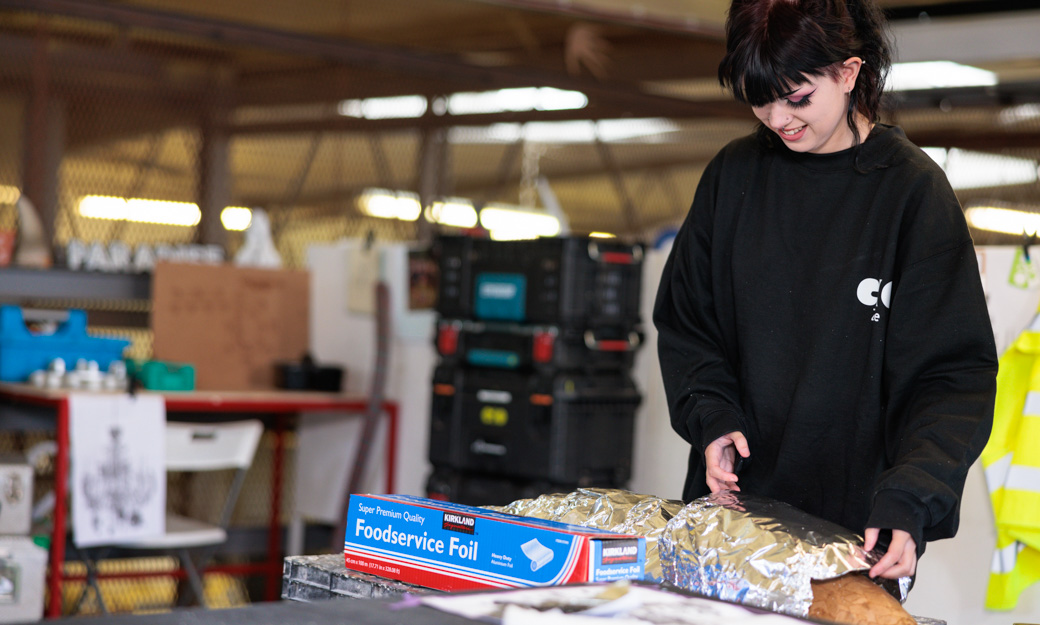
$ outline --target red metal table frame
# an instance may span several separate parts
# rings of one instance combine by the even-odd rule
[[[328,412],[363,413],[368,405],[365,397],[331,393],[284,391],[202,392],[159,393],[165,400],[167,414],[184,413],[215,413],[266,414],[275,416],[275,445],[272,472],[273,487],[268,535],[268,560],[264,564],[223,567],[239,573],[262,572],[268,576],[267,599],[272,600],[278,598],[282,564],[280,513],[284,455],[284,416],[306,412]],[[69,423],[68,390],[41,389],[27,385],[0,383],[0,398],[51,408],[55,410],[57,451],[55,459],[55,504],[48,578],[49,597],[46,614],[49,618],[61,616],[61,587],[65,554],[67,479],[69,456]],[[395,402],[383,401],[382,409],[388,420],[386,451],[386,492],[394,492],[398,419],[398,408]]]

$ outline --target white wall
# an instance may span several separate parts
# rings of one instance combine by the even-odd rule
[[[403,244],[374,246],[378,260],[374,271],[360,262],[361,241],[349,240],[329,245],[311,246],[307,258],[311,279],[311,354],[320,365],[339,365],[346,369],[345,392],[366,395],[372,382],[375,356],[375,321],[371,313],[352,309],[351,290],[372,289],[371,279],[379,275],[390,285],[391,319],[391,349],[385,396],[399,405],[396,475],[391,491],[422,495],[428,470],[426,443],[429,426],[429,383],[435,360],[432,344],[433,311],[414,313],[407,312],[407,247]],[[296,507],[309,519],[330,522],[338,515],[361,422],[353,415],[306,415],[301,421],[296,478]],[[386,425],[380,427],[363,483],[364,492],[387,492],[384,459]]]
[[[681,499],[686,470],[689,445],[671,429],[657,354],[657,334],[652,322],[652,310],[660,275],[667,257],[667,250],[649,250],[644,257],[644,270],[641,309],[645,338],[643,346],[637,356],[634,368],[634,376],[644,398],[637,414],[634,447],[634,463],[633,476],[629,486],[632,491],[677,500]]]
[[[945,619],[949,625],[1007,625],[1013,622],[1040,622],[1040,584],[1027,590],[1014,612],[989,613],[982,609],[995,535],[988,496],[980,468],[976,465],[969,474],[962,505],[961,528],[956,538],[931,544],[919,567],[917,585],[905,607],[915,615]],[[681,498],[688,446],[670,428],[656,353],[656,335],[651,322],[653,299],[666,254],[652,249],[646,256],[643,286],[642,312],[646,338],[635,362],[634,375],[644,397],[636,419],[633,475],[630,490],[673,499]],[[349,370],[348,390],[362,392],[368,387],[374,327],[369,318],[346,311],[345,296],[351,249],[359,244],[353,241],[312,249],[308,257],[312,273],[312,344],[318,361],[343,363]],[[415,328],[428,324],[432,334],[432,316],[425,321],[405,314],[399,307],[397,316],[409,324],[408,336],[395,336],[387,397],[400,403],[401,419],[396,492],[422,495],[429,465],[426,459],[429,421],[429,384],[436,357],[430,335],[419,336]],[[1001,351],[1030,320],[1040,300],[1040,282],[1023,289],[1008,284],[1013,248],[979,248],[998,347]],[[406,271],[402,269],[407,248],[402,245],[383,247],[383,274],[392,284],[396,301],[403,302]],[[371,490],[380,490],[377,470]]]

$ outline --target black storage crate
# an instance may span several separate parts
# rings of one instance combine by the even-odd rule
[[[434,248],[440,271],[437,311],[442,317],[581,327],[633,326],[639,324],[643,245],[582,237],[563,237],[516,241],[496,241],[469,237],[445,236],[437,239]]]
[[[635,326],[619,327],[584,328],[488,322],[457,319],[439,319],[434,343],[442,363],[457,366],[485,367],[523,371],[539,370],[545,372],[619,370],[630,369],[643,338],[641,329]]]
[[[575,491],[578,485],[566,484],[557,484],[542,480],[531,480],[512,478],[459,470],[443,467],[434,467],[426,482],[426,496],[429,498],[474,506],[504,506],[518,500],[534,498],[547,493]]]
[[[595,375],[580,373],[545,375],[490,369],[466,368],[441,365],[434,371],[429,457],[432,465],[499,476],[530,479],[585,486],[622,486],[630,478],[635,413],[642,398],[627,372],[605,372]]]

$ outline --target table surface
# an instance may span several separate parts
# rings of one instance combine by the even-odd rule
[[[348,394],[312,391],[273,390],[231,391],[173,391],[161,392],[144,390],[138,391],[143,395],[158,395],[163,397],[168,404],[175,406],[186,404],[205,404],[225,408],[229,405],[241,405],[245,408],[254,408],[266,406],[276,408],[283,405],[286,409],[327,408],[342,405],[354,406],[367,400],[366,396],[359,394]],[[58,402],[75,393],[121,393],[126,391],[105,391],[41,388],[29,384],[0,382],[0,394],[27,400],[36,400],[46,402]]]
[[[357,625],[401,625],[405,623],[428,625],[475,625],[476,621],[424,606],[411,606],[395,610],[401,600],[354,599],[307,603],[286,601],[274,603],[261,603],[239,608],[208,610],[200,608],[181,609],[162,614],[102,616],[96,617],[65,617],[50,622],[73,622],[86,625],[97,623],[117,625],[283,625],[289,623],[296,625],[327,625],[331,623]]]

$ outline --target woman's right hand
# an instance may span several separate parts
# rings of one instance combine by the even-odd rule
[[[746,458],[750,457],[750,450],[745,436],[740,431],[734,431],[720,437],[708,445],[705,450],[706,472],[706,482],[712,493],[727,490],[740,491],[737,485],[738,477],[734,471],[736,464],[736,456],[739,452],[741,457]]]

